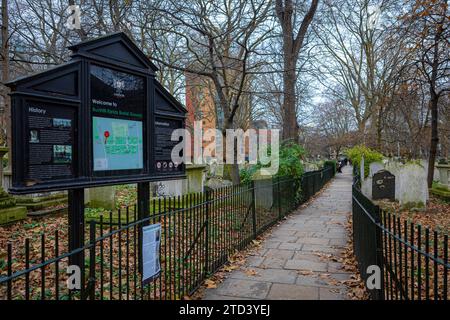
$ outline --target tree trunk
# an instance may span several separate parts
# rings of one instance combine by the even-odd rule
[[[378,110],[377,116],[376,127],[376,142],[377,150],[382,153],[382,112],[382,107],[380,106]]]
[[[224,178],[230,178],[233,183],[233,185],[239,185],[240,181],[239,166],[237,162],[237,141],[235,138],[233,142],[234,146],[233,163],[231,164],[227,164],[226,161],[227,147],[231,147],[232,146],[227,146],[226,139],[226,130],[223,130],[222,133],[223,158],[224,162]],[[228,127],[229,123],[225,122],[228,123],[227,128],[228,129],[232,129]]]
[[[442,28],[438,28],[434,40],[434,47],[433,58],[432,71],[430,81],[430,98],[431,120],[431,138],[429,159],[428,166],[428,174],[427,179],[428,187],[431,188],[432,186],[434,174],[434,164],[436,160],[437,146],[439,141],[438,130],[438,108],[439,96],[436,91],[439,63],[439,43],[442,33]]]
[[[304,17],[296,35],[294,31],[294,26],[296,13],[294,13],[294,5],[292,0],[277,0],[275,4],[275,10],[282,30],[283,44],[283,58],[284,62],[283,79],[283,92],[284,96],[282,108],[283,131],[282,136],[283,140],[291,140],[298,144],[299,140],[299,129],[297,121],[296,104],[296,66],[300,51],[303,46],[305,36],[315,14],[319,0],[313,0],[308,11]]]
[[[431,139],[430,148],[427,182],[430,189],[432,185],[434,174],[434,164],[436,160],[437,150],[437,146],[439,141],[438,132],[438,96],[434,92],[434,90],[430,90],[432,91],[430,104],[431,112]]]
[[[11,117],[10,102],[8,94],[9,90],[4,84],[9,81],[9,25],[8,4],[8,0],[2,0],[2,24],[1,28],[2,46],[1,50],[2,62],[2,84],[1,93],[3,97],[4,110],[1,116],[1,124],[4,129],[5,127],[6,140],[6,144],[9,149],[11,146]],[[9,151],[8,156],[11,160],[11,154]]]
[[[295,62],[296,60],[290,52],[285,52],[284,72],[283,76],[284,88],[283,113],[283,129],[282,133],[283,140],[291,140],[297,143],[299,135],[298,134],[298,126],[296,112],[296,92],[295,87],[296,81]]]

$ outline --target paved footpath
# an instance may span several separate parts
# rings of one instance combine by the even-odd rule
[[[350,279],[350,274],[342,270],[342,266],[335,258],[339,256],[348,239],[345,224],[351,211],[351,194],[352,172],[351,166],[343,167],[343,173],[338,173],[326,190],[306,207],[297,210],[278,226],[274,228],[272,233],[263,243],[261,248],[253,256],[249,257],[245,266],[230,273],[226,279],[214,289],[206,289],[204,299],[218,300],[231,299],[256,299],[339,300],[346,299],[346,290],[340,281]]]

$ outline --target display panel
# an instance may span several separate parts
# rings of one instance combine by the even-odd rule
[[[157,117],[155,120],[155,143],[154,154],[155,160],[154,167],[156,172],[163,173],[168,173],[172,172],[182,171],[182,165],[178,165],[171,160],[171,154],[173,147],[180,142],[171,140],[172,133],[175,129],[182,128],[182,121]]]
[[[94,138],[93,143],[94,165],[94,171],[134,169],[143,169],[143,151],[142,122],[111,118],[93,117],[93,132]]]
[[[46,180],[67,179],[74,177],[74,129],[76,126],[76,109],[72,107],[58,105],[46,104],[38,102],[27,101],[25,105],[26,129],[27,133],[25,177],[29,184]]]
[[[145,110],[145,82],[144,78],[95,65],[91,65],[91,104],[93,144],[93,172],[106,171],[129,170],[142,170],[144,166],[144,132]]]

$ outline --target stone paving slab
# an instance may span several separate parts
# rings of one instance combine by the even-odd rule
[[[352,173],[351,167],[345,167],[342,174],[338,174],[328,187],[311,203],[305,208],[299,209],[286,218],[271,234],[262,244],[261,248],[252,256],[248,258],[246,263],[241,269],[231,272],[225,280],[214,289],[206,289],[204,299],[219,300],[235,299],[314,300],[341,300],[346,299],[346,288],[339,282],[350,279],[351,274],[344,271],[341,264],[332,258],[340,255],[349,237],[345,228],[345,224],[351,211],[351,195]]]

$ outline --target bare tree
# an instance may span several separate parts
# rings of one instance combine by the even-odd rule
[[[348,104],[353,110],[362,142],[366,142],[367,128],[369,124],[375,128],[378,148],[380,147],[382,129],[381,120],[398,82],[397,80],[405,63],[405,57],[402,50],[402,39],[395,35],[392,27],[396,20],[391,15],[396,9],[392,1],[382,1],[377,8],[370,7],[370,0],[353,1],[345,0],[327,1],[323,4],[325,9],[321,21],[315,29],[317,37],[323,46],[324,52],[319,78],[328,91]],[[377,12],[381,13],[377,25]]]
[[[283,58],[284,62],[283,71],[283,105],[282,109],[283,131],[283,139],[292,139],[298,142],[298,125],[296,115],[296,68],[301,48],[302,49],[307,32],[315,14],[318,6],[319,0],[312,0],[308,10],[297,30],[296,22],[297,14],[292,0],[276,0],[275,9],[282,31],[283,45]]]
[[[434,164],[436,160],[437,148],[439,141],[438,123],[439,107],[439,101],[444,95],[450,91],[449,81],[450,77],[450,36],[449,9],[447,0],[426,2],[422,1],[415,1],[411,6],[408,13],[403,17],[411,50],[415,53],[415,63],[419,72],[419,79],[427,84],[429,91],[429,107],[431,115],[431,126],[429,160],[427,183],[430,188],[432,186],[434,171]]]
[[[154,7],[165,23],[159,27],[163,31],[180,38],[179,42],[170,44],[177,47],[184,53],[178,55],[178,60],[173,62],[165,61],[156,56],[151,56],[154,60],[172,69],[209,78],[214,88],[216,109],[223,114],[223,119],[220,125],[224,134],[226,130],[236,127],[236,115],[248,97],[250,75],[258,69],[260,64],[255,57],[260,44],[270,35],[271,28],[263,25],[270,9],[271,1],[265,1],[245,0],[237,2],[231,0],[220,2],[209,0],[194,0],[182,2],[171,0]],[[231,170],[231,177],[234,183],[239,183],[239,171],[236,163]]]
[[[324,146],[329,149],[332,149],[337,156],[339,155],[343,148],[353,144],[355,135],[356,126],[352,112],[352,111],[346,104],[346,103],[340,100],[332,100],[325,103],[319,104],[316,109],[315,117],[317,125],[317,129],[323,141]]]

